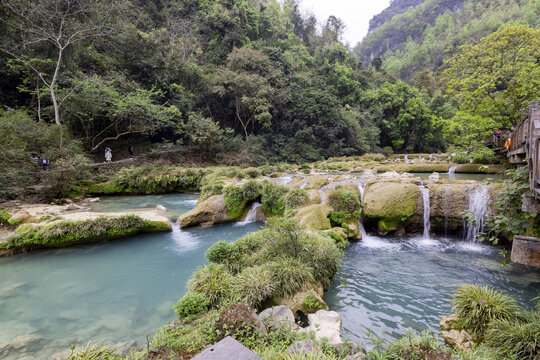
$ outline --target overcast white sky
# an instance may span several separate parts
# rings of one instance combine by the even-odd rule
[[[327,19],[330,15],[334,15],[344,21],[346,25],[344,36],[344,40],[349,43],[352,47],[364,37],[367,33],[369,25],[369,21],[372,17],[388,7],[390,0],[301,0],[301,7],[306,10],[313,12],[321,23],[325,23]]]

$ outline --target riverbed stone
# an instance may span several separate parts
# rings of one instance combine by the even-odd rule
[[[263,321],[266,319],[273,322],[278,324],[284,322],[290,322],[295,323],[294,315],[291,309],[285,305],[280,305],[274,307],[268,308],[264,310],[259,314],[259,318]]]
[[[453,329],[449,331],[442,331],[442,335],[446,343],[451,346],[457,349],[467,352],[471,351],[474,346],[473,338],[471,334],[465,330],[457,330]]]
[[[440,322],[440,327],[441,331],[449,331],[452,329],[457,329],[459,325],[459,319],[457,314],[453,314],[446,316],[442,316]]]
[[[158,211],[167,211],[167,208],[165,206],[161,205],[157,205],[156,208]]]
[[[232,219],[227,210],[224,199],[224,195],[215,195],[201,202],[198,202],[194,209],[180,216],[177,223],[183,228],[201,225],[204,226],[210,226],[216,224],[232,222]]]
[[[315,286],[307,282],[299,291],[294,294],[283,297],[275,298],[271,299],[271,303],[277,305],[286,305],[296,316],[300,312],[306,314],[315,313],[317,310],[322,309],[328,310],[328,307],[322,298],[324,291],[321,285]],[[319,305],[315,308],[312,308],[307,305],[312,303],[316,303]],[[307,296],[311,301],[305,301]]]
[[[229,335],[238,339],[239,336],[244,336],[249,337],[258,333],[259,336],[267,336],[266,328],[260,318],[248,304],[239,302],[227,307],[220,312],[219,319],[217,325],[217,329],[219,333],[219,339],[222,339]]]
[[[20,354],[37,351],[40,347],[40,343],[44,338],[37,334],[29,334],[27,335],[22,335],[15,338],[9,342],[4,344],[0,344],[0,358],[6,357],[9,355]]]
[[[327,339],[329,344],[335,345],[341,343],[342,343],[341,334],[342,321],[341,317],[338,313],[334,311],[319,310],[314,314],[308,314],[309,330],[310,330],[315,332],[315,336],[317,340]]]

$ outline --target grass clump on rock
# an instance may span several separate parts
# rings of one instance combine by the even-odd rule
[[[4,250],[9,253],[24,252],[42,248],[53,247],[61,247],[75,244],[116,239],[135,235],[142,232],[149,232],[166,231],[170,230],[168,223],[156,221],[149,221],[133,215],[127,215],[119,217],[113,218],[100,217],[93,219],[77,221],[69,221],[65,220],[41,226],[25,227],[24,231],[20,231],[8,238],[6,243],[0,244],[0,250]]]
[[[200,293],[192,292],[188,292],[174,305],[174,309],[177,315],[181,318],[185,319],[189,319],[202,314],[207,311],[209,306],[209,302],[205,295]]]

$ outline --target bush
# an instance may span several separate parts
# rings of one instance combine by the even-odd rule
[[[243,184],[242,188],[243,196],[244,200],[249,201],[255,200],[259,197],[262,190],[262,184],[254,180],[250,180]]]
[[[284,203],[286,208],[289,209],[294,209],[299,207],[303,205],[307,202],[308,198],[308,193],[306,190],[302,189],[291,189],[284,198]]]
[[[224,265],[211,263],[203,267],[198,268],[188,283],[188,290],[198,293],[203,294],[208,301],[210,306],[216,306],[228,297],[230,293],[230,286],[233,276],[229,273]]]
[[[324,304],[320,302],[318,298],[312,293],[310,293],[305,296],[303,303],[307,308],[315,311],[316,310],[324,309],[325,308]]]
[[[224,199],[227,210],[232,219],[238,219],[242,217],[245,208],[246,202],[244,198],[244,194],[243,189],[237,186],[233,185],[229,185],[224,188],[225,199]]]
[[[211,184],[206,185],[202,187],[199,199],[199,201],[203,201],[213,196],[223,194],[224,184],[222,181],[218,181]]]
[[[245,172],[247,176],[254,179],[262,175],[262,171],[256,168],[251,167],[245,169]]]
[[[354,192],[347,188],[343,187],[339,187],[329,192],[328,199],[329,203],[335,211],[343,211],[348,213],[352,215],[356,211],[360,210],[360,201],[358,197]]]
[[[412,359],[424,359],[433,358],[428,354],[433,354],[433,352],[450,352],[451,350],[442,343],[437,335],[429,331],[424,331],[419,334],[413,331],[407,331],[402,337],[390,343],[385,350],[385,355],[384,359],[393,360]],[[435,357],[443,359],[447,357],[440,356],[442,357]]]
[[[6,209],[0,209],[0,227],[5,226],[9,226],[13,225],[13,219],[12,221],[11,216],[9,213]]]
[[[280,257],[274,261],[267,263],[267,266],[273,276],[274,280],[277,285],[276,293],[273,295],[280,296],[291,295],[300,290],[304,284],[314,282],[313,269],[308,265],[297,259],[289,257]]]
[[[535,360],[540,358],[540,313],[533,311],[521,312],[519,319],[514,320],[502,319],[494,320],[488,325],[488,329],[485,336],[485,344],[493,348],[502,358],[513,358],[520,359]]]
[[[507,295],[484,286],[469,284],[464,284],[456,292],[452,301],[453,309],[456,313],[463,328],[471,331],[476,338],[481,341],[490,322],[497,320],[513,320],[521,309],[516,301]]]
[[[347,222],[353,218],[353,216],[349,213],[345,211],[332,211],[330,214],[330,218],[331,226],[334,227],[340,227],[347,228],[348,224]]]
[[[392,148],[393,147],[387,146],[383,148],[382,147],[381,153],[385,156],[387,157],[388,156],[392,155],[394,152]]]
[[[465,164],[470,162],[470,159],[468,155],[463,153],[460,153],[453,155],[451,158],[452,161],[458,164]]]
[[[285,204],[284,199],[289,190],[287,187],[275,184],[270,182],[266,182],[263,186],[261,197],[262,208],[267,215],[283,215],[285,208]]]
[[[181,318],[188,319],[201,314],[208,310],[209,303],[206,297],[202,294],[194,292],[188,292],[174,305],[174,309],[177,315]]]

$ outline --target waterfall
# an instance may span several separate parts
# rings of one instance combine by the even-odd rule
[[[359,220],[359,230],[362,236],[362,239],[366,239],[368,236],[363,223],[363,217],[364,216],[360,215]],[[365,187],[366,185],[362,183],[360,183],[359,182],[358,187],[360,194],[360,200],[362,206]]]
[[[429,189],[423,186],[420,186],[422,194],[424,211],[423,210],[424,224],[423,238],[428,239],[429,239],[430,229],[431,226],[430,221],[430,194]]]
[[[256,222],[256,218],[257,208],[261,206],[261,204],[257,202],[253,203],[249,211],[244,220],[236,223],[235,225],[236,225],[240,226]]]
[[[405,155],[404,158],[405,163],[409,163],[409,160],[408,155]]]
[[[455,180],[455,172],[457,168],[460,165],[454,165],[450,167],[448,172],[449,178],[449,180]]]
[[[488,210],[488,202],[489,198],[488,187],[483,184],[475,189],[472,193],[469,198],[469,210],[473,216],[473,221],[469,221],[467,224],[466,240],[471,242],[475,240],[477,234],[483,230],[485,216]]]

